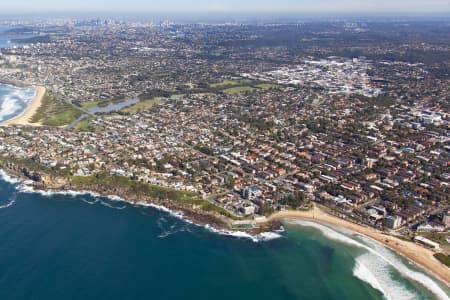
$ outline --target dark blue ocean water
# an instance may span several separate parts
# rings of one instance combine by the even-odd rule
[[[433,294],[421,284],[402,274],[397,267],[389,266],[382,257],[394,260],[394,264],[402,264],[412,274],[416,272],[427,279],[432,280],[402,259],[383,247],[348,233],[337,231],[306,223],[287,222],[285,231],[280,238],[261,242],[221,235],[183,221],[165,212],[149,207],[139,207],[89,195],[44,195],[26,192],[17,185],[0,180],[0,299],[110,299],[325,299],[382,299],[382,293],[371,285],[377,286],[393,299],[433,299]],[[446,290],[442,285],[437,287],[445,297]],[[377,252],[372,253],[362,245],[366,245]]]

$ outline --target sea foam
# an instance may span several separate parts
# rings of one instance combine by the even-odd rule
[[[248,239],[254,242],[263,242],[272,240],[277,239],[282,237],[283,236],[278,233],[274,232],[265,232],[254,235],[242,231],[238,231],[220,230],[213,227],[207,224],[203,226],[205,228],[211,232],[222,235],[234,237],[242,239]]]
[[[14,198],[13,200],[12,200],[7,204],[4,205],[0,205],[0,209],[8,208],[8,207],[12,206],[15,202]]]
[[[28,105],[36,95],[36,91],[34,89],[26,88],[22,88],[16,87],[9,85],[0,85],[0,122],[10,119],[19,115],[25,110]]]
[[[5,171],[0,169],[0,179],[1,179],[6,182],[13,184],[14,184],[21,182],[17,179],[10,176],[4,172]]]
[[[254,242],[259,242],[268,241],[282,237],[282,235],[276,232],[264,232],[259,234],[253,235],[246,232],[238,231],[225,230],[217,229],[212,226],[208,224],[202,225],[193,223],[193,222],[185,218],[185,216],[180,212],[173,211],[163,206],[139,202],[136,205],[152,207],[170,214],[172,216],[180,219],[190,224],[204,228],[210,232],[221,235],[233,237],[243,239],[248,239]]]
[[[211,232],[222,235],[243,239],[248,239],[254,242],[264,242],[283,237],[279,232],[264,232],[259,234],[253,235],[246,232],[226,230],[220,230],[215,228],[208,224],[202,225],[194,223],[185,217],[182,212],[171,210],[164,206],[143,202],[137,202],[132,205],[136,207],[150,207],[164,212],[187,223],[197,226],[202,227]],[[16,187],[19,192],[28,193],[37,193],[47,197],[55,195],[66,195],[74,197],[78,196],[89,195],[96,198],[103,197],[113,201],[122,202],[130,204],[122,198],[114,195],[102,196],[94,192],[86,191],[71,191],[73,190],[59,191],[37,190],[32,187],[31,185],[21,184]],[[121,210],[126,208],[126,205],[118,207],[110,204],[104,201],[100,201],[100,204],[115,209]],[[92,202],[82,199],[83,202],[92,205],[99,201]]]
[[[97,203],[98,202],[100,201],[97,199],[96,199],[93,201],[92,202],[85,199],[80,199],[85,203],[86,203],[90,205],[93,205]]]
[[[390,271],[390,265],[382,262],[375,256],[371,253],[366,253],[359,256],[355,260],[355,266],[353,270],[354,276],[366,282],[374,288],[382,292],[386,299],[399,300],[409,300],[418,298],[418,295],[404,287],[402,284],[392,279],[389,273]]]
[[[414,292],[407,289],[404,285],[392,278],[390,268],[394,269],[403,276],[419,283],[441,299],[450,299],[447,294],[435,281],[425,274],[414,270],[404,264],[402,260],[395,256],[393,252],[380,243],[363,235],[351,232],[352,237],[347,235],[350,231],[344,229],[334,230],[324,225],[317,223],[308,221],[292,219],[288,219],[289,223],[295,224],[306,227],[311,227],[319,230],[325,236],[330,239],[353,246],[367,250],[366,253],[356,258],[354,270],[354,276],[366,282],[381,292],[388,299],[415,299],[419,297],[413,293]]]
[[[107,207],[114,209],[121,210],[126,208],[127,207],[126,205],[120,206],[115,206],[105,201],[100,200],[100,204]],[[115,201],[114,199],[113,201]]]
[[[364,254],[357,258],[355,264],[354,271],[353,269],[353,274],[358,278],[370,284],[373,288],[378,290],[382,292],[384,294],[386,294],[381,284],[378,280],[362,260],[361,258],[367,254]]]
[[[18,100],[11,96],[4,96],[0,106],[0,120],[5,120],[7,116],[9,116],[13,115],[19,111],[20,111],[22,107],[19,102]]]

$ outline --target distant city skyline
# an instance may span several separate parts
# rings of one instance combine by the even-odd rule
[[[245,1],[237,0],[200,0],[196,1],[174,0],[155,0],[151,1],[145,0],[67,0],[0,0],[1,13],[40,13],[63,12],[108,12],[123,13],[137,12],[141,13],[148,12],[172,12],[177,13],[204,12],[223,13],[227,12],[236,13],[336,13],[356,13],[360,12],[371,13],[443,13],[450,12],[450,0],[369,0],[363,1],[359,0],[249,0]]]

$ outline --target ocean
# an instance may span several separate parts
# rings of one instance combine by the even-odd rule
[[[14,39],[21,38],[28,38],[32,36],[22,34],[18,35],[11,35],[7,33],[5,33],[6,31],[11,29],[15,27],[5,26],[0,26],[0,49],[3,48],[8,48],[16,46],[23,45],[23,44],[14,43],[12,40]]]
[[[381,245],[369,239],[341,229],[331,229],[322,225],[298,220],[285,221],[285,231],[265,239],[229,236],[186,222],[175,214],[152,207],[135,206],[112,199],[85,194],[66,194],[36,193],[4,176],[0,184],[0,299],[110,299],[281,299],[448,299],[449,288],[420,271],[420,269]]]
[[[10,47],[14,45],[11,42],[11,37],[6,35],[1,34],[3,33],[11,27],[0,26],[0,49],[3,48]]]
[[[19,115],[23,112],[35,96],[36,92],[34,88],[27,88],[17,87],[0,83],[0,122],[6,121]]]
[[[33,99],[35,95],[35,89],[31,88],[21,88],[10,85],[0,84],[0,123],[15,117],[21,114],[25,110],[28,105]],[[14,45],[10,41],[12,37],[3,35],[1,34],[12,27],[4,27],[0,26],[0,51],[1,53],[1,48],[5,48],[10,47]]]

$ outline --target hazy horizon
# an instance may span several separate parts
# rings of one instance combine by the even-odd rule
[[[230,23],[288,23],[326,21],[374,22],[442,21],[450,21],[450,12],[430,13],[400,13],[396,12],[388,13],[370,13],[366,12],[334,13],[329,12],[317,13],[310,12],[296,13],[297,12],[285,13],[231,12],[226,13],[214,12],[210,13],[204,12],[169,12],[165,11],[157,12],[106,12],[102,11],[82,12],[73,11],[71,12],[35,12],[11,13],[0,12],[0,21],[37,20],[68,19],[80,20],[97,19],[107,19],[119,21],[146,22],[160,22],[168,20],[172,22],[183,24],[196,23],[209,23],[213,24]]]
[[[192,13],[199,14],[210,13],[223,14],[227,13],[234,14],[332,14],[381,14],[398,15],[409,14],[420,15],[433,13],[442,14],[450,14],[450,1],[442,0],[430,0],[426,1],[420,0],[370,0],[362,2],[355,0],[267,0],[249,0],[245,1],[235,0],[199,0],[194,2],[181,0],[157,0],[153,1],[137,0],[80,0],[76,1],[72,0],[18,0],[12,1],[0,0],[2,15],[11,14],[22,14],[81,13],[111,13],[115,14],[122,13],[127,14],[144,13],[185,14]]]

